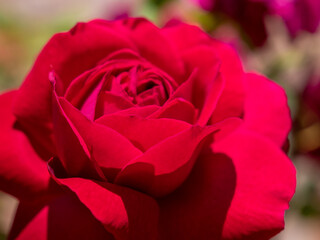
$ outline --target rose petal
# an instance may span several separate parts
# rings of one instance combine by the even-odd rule
[[[79,109],[82,109],[86,104],[94,106],[97,104],[89,104],[87,103],[90,98],[95,100],[97,94],[104,85],[109,82],[113,82],[115,77],[122,71],[125,72],[139,64],[143,65],[147,65],[144,59],[135,55],[133,51],[126,49],[122,49],[111,54],[107,57],[100,61],[100,63],[96,67],[89,70],[83,73],[74,79],[70,84],[66,90],[64,95],[66,99]],[[123,59],[120,57],[128,57]],[[94,103],[96,101],[90,101]]]
[[[246,74],[247,92],[246,97],[244,117],[246,128],[267,137],[273,141],[279,146],[282,147],[285,143],[291,128],[290,110],[287,104],[287,98],[284,90],[275,83],[264,77],[256,74]]]
[[[53,95],[52,102],[54,133],[57,147],[58,155],[61,160],[62,164],[66,171],[69,176],[77,176],[88,177],[98,179],[104,178],[100,168],[95,161],[91,158],[89,150],[80,134],[61,106],[59,99],[54,90],[53,91]]]
[[[293,165],[284,153],[277,147],[259,136],[243,131],[236,131],[213,144],[213,151],[203,151],[197,160],[193,170],[188,178],[182,186],[172,194],[164,198],[159,202],[160,208],[160,230],[163,239],[268,239],[283,228],[283,215],[294,192],[295,184],[295,171]]]
[[[169,118],[184,121],[191,124],[195,123],[196,118],[197,116],[197,112],[198,112],[193,105],[189,102],[181,98],[174,98],[173,100],[169,101],[167,101],[165,105],[157,110],[157,111],[153,112],[148,118]]]
[[[55,178],[56,181],[67,187],[76,194],[79,199],[90,211],[97,220],[101,222],[105,229],[109,232],[113,234],[116,239],[156,239],[157,233],[158,211],[158,206],[155,200],[148,196],[130,189],[112,184],[100,182],[79,178],[71,178],[61,179]]]
[[[27,137],[23,132],[18,129],[15,123],[16,119],[12,112],[12,103],[17,93],[16,91],[12,91],[0,95],[0,108],[2,113],[0,120],[0,189],[20,199],[33,198],[46,194],[50,185],[50,177],[47,170],[46,163],[34,149],[32,140]]]
[[[85,72],[72,81],[66,90],[64,97],[70,101],[73,105],[81,110],[85,116],[92,120],[94,119],[95,115],[96,106],[98,98],[99,93],[100,93],[103,82],[100,78],[104,78],[101,76],[105,73],[95,74],[99,68],[97,67]]]
[[[187,49],[200,46],[210,45],[211,39],[209,35],[204,32],[198,27],[187,24],[181,23],[180,23],[172,25],[168,25],[161,30],[163,35],[165,35],[174,45],[178,50],[180,52],[181,52]]]
[[[223,153],[232,159],[235,167],[237,178],[237,185],[235,193],[224,224],[223,235],[225,239],[268,239],[284,228],[284,211],[288,209],[290,200],[295,192],[295,168],[287,156],[277,147],[272,143],[257,135],[244,130],[240,130],[213,145],[213,151]],[[229,144],[231,143],[242,143],[240,144]]]
[[[245,75],[243,71],[240,59],[236,52],[228,45],[218,41],[212,39],[212,46],[221,61],[221,66],[220,71],[221,75],[225,82],[225,86],[223,91],[219,99],[214,112],[211,119],[211,123],[218,122],[229,117],[239,117],[243,115],[244,101],[245,97],[245,93],[243,79]]]
[[[188,179],[173,193],[159,200],[160,212],[160,227],[161,239],[221,239],[222,230],[226,215],[234,194],[236,183],[236,173],[231,159],[222,154],[214,154],[209,151],[205,151],[199,156],[195,165]]]
[[[149,105],[145,106],[133,107],[116,112],[109,115],[131,116],[134,116],[144,118],[146,118],[159,110],[161,107],[157,105]],[[96,119],[97,121],[99,120],[97,119]],[[102,117],[103,119],[103,116]]]
[[[187,80],[182,83],[174,92],[170,97],[168,100],[168,102],[169,102],[174,99],[178,98],[182,98],[186,100],[187,101],[192,102],[193,100],[193,91],[195,83],[197,79],[197,77],[196,79],[198,69],[194,69],[187,79]]]
[[[220,97],[222,94],[225,86],[225,82],[223,77],[221,73],[219,73],[219,74],[215,79],[210,85],[208,83],[208,87],[209,89],[203,106],[197,123],[202,126],[206,125],[212,116],[213,113],[216,107]]]
[[[134,60],[145,61],[145,59],[144,59],[140,56],[139,55],[137,51],[134,51],[130,49],[121,49],[117,51],[112,53],[105,58],[104,62],[106,62],[114,60]]]
[[[20,121],[26,123],[26,127],[32,132],[35,131],[41,133],[40,126],[44,125],[51,120],[51,87],[48,80],[49,73],[53,70],[63,79],[57,83],[57,90],[60,96],[72,80],[81,73],[91,68],[100,60],[109,54],[117,50],[125,48],[137,49],[128,39],[112,29],[107,27],[92,23],[79,23],[68,32],[56,34],[52,38],[43,49],[39,55],[33,67],[21,87],[14,105],[14,112]]]
[[[74,79],[73,80],[69,85],[64,94],[64,97],[69,101],[75,106],[79,108],[80,108],[84,101],[90,93],[91,89],[93,89],[97,83],[99,79],[97,78],[92,78],[92,75],[101,67],[96,67],[82,73]]]
[[[171,27],[164,28],[163,33],[167,35],[175,44],[179,50],[181,55],[189,51],[193,48],[197,49],[211,49],[210,52],[212,52],[211,57],[215,56],[221,62],[220,71],[221,75],[225,82],[225,86],[217,104],[213,115],[210,121],[213,124],[229,117],[240,117],[243,113],[244,98],[243,75],[242,65],[239,58],[235,51],[229,46],[211,38],[206,34],[203,33],[199,28],[183,24],[178,24]],[[198,54],[199,58],[203,54]],[[193,62],[191,57],[189,62]],[[211,56],[207,54],[208,57]]]
[[[185,122],[173,119],[145,119],[132,116],[107,116],[102,117],[95,122],[102,124],[109,127],[113,129],[122,135],[129,140],[139,149],[144,152],[151,147],[155,145],[169,137],[174,135],[190,127],[190,124]]]
[[[96,107],[98,99],[98,97],[100,93],[103,83],[102,81],[97,84],[88,97],[84,102],[80,110],[88,119],[93,120],[94,120],[96,112]]]
[[[92,157],[99,165],[99,166],[110,181],[113,179],[117,173],[124,165],[132,159],[142,154],[140,150],[138,149],[127,139],[114,130],[106,126],[99,124],[94,123],[90,121],[86,118],[75,108],[63,98],[59,99],[62,108],[71,121],[74,126],[77,130],[84,142],[86,146],[90,151]]]
[[[215,81],[219,73],[220,67],[220,60],[216,57],[215,49],[209,46],[200,46],[202,45],[185,50],[181,54],[186,66],[187,72],[190,73],[197,69],[193,86],[193,91],[192,102],[198,109],[202,109],[205,102],[210,92],[215,91],[213,92],[217,92],[221,91],[221,84],[216,84]],[[218,98],[218,94],[216,98]]]
[[[183,65],[181,60],[170,40],[163,35],[161,30],[150,22],[145,19],[141,18],[133,18],[129,19],[122,20],[123,25],[128,31],[127,33],[129,38],[134,42],[138,49],[140,54],[150,62],[161,69],[167,72],[171,76],[179,83],[184,73]]]
[[[63,240],[72,239],[93,239],[110,240],[114,239],[112,235],[105,230],[105,229],[80,202],[75,196],[69,195],[64,195],[66,196],[59,197],[44,205],[40,205],[39,203],[20,203],[8,239],[15,239],[19,240],[28,239],[51,240],[59,239]]]
[[[215,131],[218,131],[220,126],[215,126],[203,128],[198,126],[192,126],[181,132],[155,145],[149,149],[141,156],[129,162],[121,171],[117,176],[115,183],[128,186],[138,189],[151,195],[159,197],[164,196],[170,193],[180,186],[190,173],[198,153],[205,138]]]
[[[110,92],[109,92],[104,91],[99,94],[97,102],[96,111],[96,118],[109,114],[115,113],[126,109],[134,107],[133,103],[121,96]]]

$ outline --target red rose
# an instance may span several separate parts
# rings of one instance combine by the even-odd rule
[[[96,20],[88,23],[80,23],[68,32],[55,35],[42,50],[32,69],[19,90],[3,94],[0,98],[1,116],[0,157],[0,188],[18,198],[20,202],[9,238],[34,239],[268,239],[284,228],[283,215],[295,190],[295,169],[281,148],[286,141],[290,126],[290,118],[284,91],[274,83],[259,75],[244,73],[237,55],[226,45],[211,38],[196,27],[183,24],[168,25],[160,30],[145,19],[127,19],[119,21]]]

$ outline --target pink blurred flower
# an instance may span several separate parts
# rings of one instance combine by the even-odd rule
[[[304,101],[307,106],[320,118],[320,75],[316,75],[316,74],[311,77],[310,78],[306,87],[302,95]]]
[[[259,46],[264,44],[267,38],[267,34],[265,26],[265,16],[274,15],[279,15],[285,22],[291,37],[295,38],[300,30],[304,30],[312,33],[316,31],[320,20],[320,1],[316,0],[194,0],[204,9],[215,13],[219,13],[223,14],[237,22],[248,36],[254,45]]]
[[[277,0],[277,6],[276,12],[282,17],[286,24],[289,32],[292,37],[296,36],[300,30],[304,30],[313,33],[317,30],[320,20],[320,0]]]
[[[296,131],[294,131],[295,137],[295,141],[296,148],[298,153],[305,154],[309,155],[315,159],[320,163],[320,77],[319,73],[312,73],[301,95],[301,102],[299,112],[295,121],[295,127]]]

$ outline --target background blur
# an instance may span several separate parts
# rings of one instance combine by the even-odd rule
[[[297,169],[297,191],[291,202],[291,208],[286,214],[286,229],[273,239],[280,240],[320,240],[320,119],[320,30],[314,33],[300,32],[294,40],[290,38],[288,31],[281,18],[277,14],[264,17],[268,38],[264,45],[258,47],[251,44],[243,31],[231,21],[226,20],[200,8],[194,1],[182,0],[95,0],[88,1],[80,0],[0,0],[0,92],[19,87],[41,48],[54,33],[70,29],[76,22],[89,20],[95,18],[114,19],[129,15],[147,17],[160,26],[170,19],[180,19],[200,26],[210,34],[227,42],[238,51],[243,61],[244,66],[247,71],[256,71],[264,74],[284,87],[288,95],[293,121],[293,128],[290,138],[290,148],[289,155]],[[13,219],[17,203],[15,199],[5,194],[0,192],[0,239],[5,239]]]

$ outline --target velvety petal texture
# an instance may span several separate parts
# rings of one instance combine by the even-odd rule
[[[48,194],[50,183],[50,177],[47,171],[46,160],[41,158],[41,156],[33,144],[34,144],[33,139],[28,137],[21,129],[17,123],[16,125],[16,119],[12,112],[12,103],[17,95],[17,91],[12,91],[7,93],[0,95],[0,107],[2,115],[0,119],[0,160],[0,188],[16,197],[23,199],[27,199],[41,196],[42,195]]]
[[[48,239],[52,240],[57,239],[65,240],[72,239],[84,239],[112,240],[115,238],[104,229],[102,225],[93,217],[88,209],[82,205],[80,201],[74,196],[66,193],[64,196],[56,198],[46,204],[34,203],[36,204],[28,203],[20,203],[16,215],[10,234],[8,239],[36,239],[43,240]]]
[[[223,238],[228,239],[268,239],[276,233],[283,229],[284,225],[284,212],[289,207],[288,203],[294,193],[295,179],[295,170],[292,164],[285,154],[275,145],[271,142],[258,135],[242,130],[231,134],[220,142],[212,145],[213,152],[223,153],[232,159],[235,168],[237,183],[232,202],[229,208],[223,229]],[[242,144],[228,145],[231,140]]]
[[[142,17],[114,21],[98,20],[78,24],[68,32],[57,34],[46,44],[19,90],[8,92],[0,95],[0,107],[2,114],[0,121],[0,189],[18,198],[20,202],[8,239],[115,239],[119,240],[212,239],[268,239],[284,228],[284,213],[295,190],[295,169],[283,150],[291,125],[291,121],[285,93],[279,86],[262,76],[244,72],[238,55],[230,46],[213,39],[198,27],[172,21],[161,29]]]
[[[247,93],[246,97],[244,118],[247,128],[255,132],[257,132],[273,141],[280,147],[284,145],[287,139],[291,126],[290,110],[287,104],[287,98],[283,89],[265,77],[255,74],[246,74],[245,80],[246,80]],[[267,104],[265,104],[267,99]]]
[[[158,222],[158,206],[155,200],[150,197],[143,194],[127,188],[114,185],[115,184],[97,182],[80,178],[70,178],[68,179],[55,179],[61,184],[69,188],[90,211],[95,218],[100,222],[105,229],[113,235],[115,239],[156,239]]]

